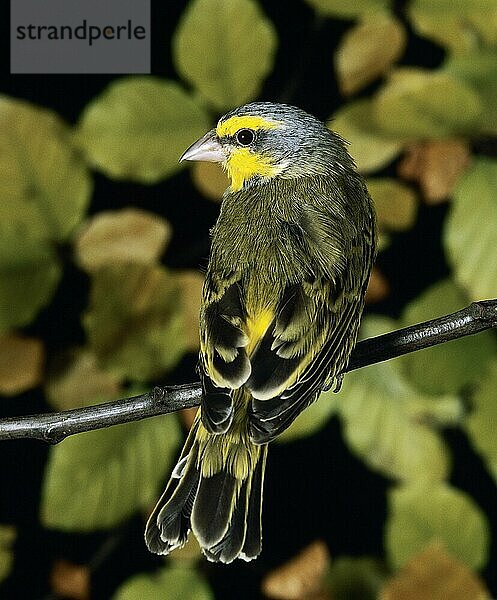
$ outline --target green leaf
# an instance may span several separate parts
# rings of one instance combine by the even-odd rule
[[[488,365],[497,352],[497,340],[491,332],[483,332],[475,336],[467,337],[406,355],[399,360],[405,376],[423,392],[436,394],[455,393],[462,391],[464,387],[478,382]],[[467,296],[448,278],[432,286],[406,307],[401,318],[401,326],[406,326],[418,323],[460,310],[468,304]]]
[[[443,239],[448,258],[453,267],[456,279],[465,289],[471,300],[478,300],[497,297],[497,234],[497,161],[487,158],[478,158],[461,178],[455,188],[451,210],[446,221]]]
[[[173,39],[173,56],[178,72],[202,94],[216,109],[221,110],[235,107],[255,98],[259,93],[263,80],[272,70],[277,43],[276,33],[272,24],[261,11],[257,3],[252,0],[191,0],[185,10]]]
[[[404,67],[393,72],[386,84],[378,93],[373,102],[373,114],[378,126],[391,135],[406,137],[430,139],[464,133],[472,133],[482,111],[482,103],[479,96],[472,87],[445,72],[425,70],[420,68]]]
[[[367,180],[367,186],[374,203],[379,224],[386,229],[396,231],[400,231],[408,229],[414,225],[417,211],[417,200],[415,192],[409,186],[394,178],[382,177],[384,178],[371,178]]]
[[[90,164],[112,178],[133,180],[144,183],[153,183],[172,174],[180,168],[178,160],[184,150],[210,127],[210,119],[200,104],[176,83],[152,77],[131,77],[121,79],[109,85],[104,92],[90,103],[83,112],[77,128],[75,138],[84,151]]]
[[[455,56],[448,59],[444,66],[444,71],[450,75],[463,81],[466,85],[470,85],[480,96],[483,106],[483,110],[477,124],[479,132],[496,135],[497,133],[497,54],[495,50],[477,51],[459,56]],[[497,22],[497,7],[495,10],[496,15],[493,23]]]
[[[162,266],[129,263],[104,266],[93,274],[89,308],[83,319],[90,346],[103,368],[133,380],[145,381],[157,376],[172,368],[184,353],[186,344],[183,321],[183,304],[178,282],[173,275]]]
[[[50,300],[60,279],[61,267],[52,247],[46,239],[47,233],[35,206],[27,203],[22,199],[6,195],[0,203],[0,332],[16,327],[28,324]]]
[[[337,404],[336,395],[331,392],[326,392],[321,394],[314,403],[303,411],[291,425],[280,435],[276,438],[280,442],[291,442],[298,439],[311,436],[324,427],[330,418],[336,411]]]
[[[385,542],[388,559],[393,568],[397,569],[401,567],[413,556],[421,551],[431,541],[442,541],[450,553],[473,569],[479,569],[485,566],[488,558],[489,542],[489,530],[485,515],[469,496],[448,484],[441,482],[437,483],[417,481],[407,485],[394,488],[389,495],[390,508],[385,533]]]
[[[367,557],[341,557],[333,562],[327,575],[325,581],[326,588],[330,591],[330,595],[333,600],[376,600],[385,579],[384,569],[377,559]]]
[[[195,569],[182,566],[168,566],[152,574],[141,574],[133,576],[122,584],[113,597],[113,600],[156,600],[160,598],[171,600],[213,600],[214,597],[207,584]]]
[[[485,375],[482,379],[481,384],[472,398],[472,410],[465,423],[465,428],[473,446],[481,455],[484,459],[489,471],[497,483],[497,437],[496,433],[497,413],[496,391],[497,389],[497,358],[494,357]]]
[[[0,527],[0,581],[4,580],[10,573],[14,560],[14,554],[12,548],[16,535],[16,531],[14,527],[10,525],[2,525]]]
[[[469,51],[477,50],[484,44],[495,44],[497,40],[497,29],[495,25],[497,17],[497,5],[495,0],[457,0],[453,2],[449,0],[436,1],[428,0],[412,0],[408,5],[407,9],[409,18],[419,35],[424,36],[449,49],[452,53],[462,55]]]
[[[116,526],[138,510],[147,510],[156,498],[164,478],[171,467],[181,435],[174,415],[167,415],[80,434],[69,438],[51,449],[43,485],[41,512],[43,524],[51,528],[81,532]]]
[[[351,144],[349,149],[359,171],[365,173],[376,171],[385,166],[399,154],[403,146],[403,141],[397,137],[390,136],[376,127],[373,121],[372,109],[373,105],[371,99],[363,99],[349,103],[337,111],[327,125],[331,129],[335,131]]]
[[[55,113],[6,96],[0,96],[0,196],[2,200],[14,203],[22,210],[25,204],[31,221],[36,221],[36,231],[42,230],[46,238],[60,241],[68,238],[82,218],[88,205],[92,189],[92,183],[85,165],[71,144],[70,131],[68,127]]]
[[[351,449],[372,468],[390,477],[405,480],[428,479],[433,480],[442,479],[447,475],[449,459],[443,443],[437,432],[419,418],[419,403],[436,405],[440,400],[448,401],[453,399],[424,395],[410,385],[402,375],[398,360],[392,360],[346,374],[341,391],[338,395],[338,413],[343,423],[344,436]],[[363,338],[387,332],[396,328],[395,322],[386,318],[371,317],[364,319],[362,328]]]
[[[352,2],[349,0],[306,0],[315,10],[324,15],[332,17],[336,17],[346,19],[352,19],[367,14],[389,10],[392,4],[392,0],[356,0]]]

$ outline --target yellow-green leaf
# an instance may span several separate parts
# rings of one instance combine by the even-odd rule
[[[447,48],[452,53],[461,55],[472,50],[478,50],[483,44],[495,44],[497,40],[497,6],[495,0],[436,0],[412,0],[407,7],[407,13],[414,29],[422,36],[426,37]]]
[[[184,333],[183,312],[179,285],[174,276],[162,266],[131,263],[124,263],[100,268],[93,276],[89,307],[83,319],[91,350],[95,353],[102,367],[120,376],[144,382],[163,373],[174,366],[185,351],[186,341]]]
[[[339,87],[343,95],[349,95],[353,94],[385,73],[395,61],[399,59],[404,50],[406,42],[406,34],[402,25],[398,20],[387,14],[380,13],[376,15],[366,16],[344,35],[334,57]]]
[[[349,0],[306,0],[315,10],[324,15],[332,17],[336,17],[346,19],[351,19],[376,12],[383,12],[389,9],[392,4],[392,0],[356,0],[352,2]]]
[[[430,543],[419,553],[412,557],[409,561],[385,586],[379,596],[379,600],[491,600],[489,594],[480,578],[465,565],[447,552],[443,543],[438,540]]]
[[[75,135],[77,142],[83,149],[90,164],[113,178],[126,179],[146,183],[153,183],[172,174],[180,168],[178,161],[184,150],[210,127],[210,119],[200,103],[175,82],[149,77],[128,77],[116,81],[109,85],[104,92],[89,103],[81,116]]]
[[[84,163],[72,145],[69,127],[56,114],[46,109],[37,107],[26,102],[0,95],[0,195],[2,201],[15,202],[21,208],[26,205],[32,220],[38,221],[37,229],[43,231],[46,239],[64,240],[68,238],[85,213],[92,190],[92,183]]]
[[[392,73],[386,84],[377,94],[373,102],[373,112],[377,125],[392,135],[415,138],[430,138],[445,137],[460,133],[472,133],[483,108],[479,95],[471,86],[445,72],[408,67],[398,69]]]
[[[492,135],[497,135],[497,50],[477,50],[460,56],[449,57],[444,66],[444,71],[462,81],[467,85],[471,85],[479,94],[483,105],[482,113],[477,123],[478,131]],[[494,29],[497,33],[497,7],[493,24]]]
[[[346,105],[338,110],[327,124],[329,128],[335,131],[350,143],[349,150],[360,172],[369,173],[384,167],[400,153],[404,143],[401,138],[388,135],[375,126],[372,111],[372,101],[368,99],[362,99]]]
[[[92,531],[97,529],[114,527],[137,511],[148,509],[155,500],[165,477],[170,469],[181,436],[178,423],[172,414],[80,434],[67,439],[50,450],[48,463],[43,484],[41,514],[43,523],[46,527],[70,531]]]
[[[340,557],[333,561],[326,578],[326,588],[330,591],[332,600],[377,600],[379,591],[385,579],[385,569],[377,559],[366,557]]]
[[[415,192],[407,185],[396,179],[386,178],[372,178],[367,180],[367,186],[373,200],[380,226],[389,230],[398,231],[408,229],[413,226],[416,218],[417,208],[417,200]]]
[[[34,205],[30,205],[22,199],[6,195],[0,203],[0,332],[19,326],[27,325],[50,300],[60,279],[61,271],[59,262],[52,247],[47,238],[49,234]]]
[[[161,598],[169,600],[214,600],[214,597],[207,584],[194,568],[177,565],[165,567],[154,573],[141,574],[133,576],[122,584],[114,595],[112,600],[157,600]]]
[[[148,264],[156,262],[164,250],[171,235],[171,228],[168,222],[159,216],[136,208],[128,208],[115,211],[106,211],[98,213],[90,219],[80,231],[75,242],[76,259],[81,267],[89,272],[96,271],[99,267],[119,262],[134,262]]]
[[[254,0],[191,0],[185,10],[173,39],[173,55],[178,72],[190,83],[218,110],[233,108],[255,98],[259,93],[263,80],[272,70],[277,43],[275,29]]]
[[[471,411],[465,422],[465,428],[468,434],[472,444],[484,459],[489,471],[497,483],[497,404],[496,400],[497,380],[497,359],[495,356],[488,367],[487,372],[482,379],[481,383],[476,392],[471,399]]]
[[[343,423],[343,433],[350,448],[371,467],[388,476],[403,480],[415,480],[420,479],[437,480],[442,479],[447,475],[449,459],[447,451],[437,431],[421,420],[418,412],[421,402],[425,408],[431,401],[435,411],[438,400],[450,400],[423,394],[411,386],[402,375],[397,359],[368,367],[346,374],[338,398],[338,413]],[[385,333],[397,327],[393,320],[377,317],[364,319],[362,330],[363,337],[368,337]]]
[[[483,512],[468,495],[444,482],[429,482],[417,481],[393,489],[389,494],[390,509],[386,525],[385,542],[388,559],[393,568],[397,569],[402,567],[415,555],[423,550],[427,544],[433,541],[443,542],[450,553],[471,568],[479,569],[485,566],[488,557],[489,543],[489,532],[487,520]]]
[[[497,204],[497,161],[487,158],[478,158],[461,178],[455,188],[450,212],[446,221],[443,239],[448,258],[453,267],[456,279],[463,287],[471,300],[476,300],[497,297]]]
[[[405,376],[423,392],[436,394],[457,393],[467,386],[478,382],[492,359],[497,355],[497,340],[491,332],[483,332],[475,336],[470,336],[406,355],[399,360]],[[402,326],[408,326],[438,317],[462,309],[469,303],[467,297],[451,280],[447,279],[434,285],[414,300],[404,309],[401,320]]]

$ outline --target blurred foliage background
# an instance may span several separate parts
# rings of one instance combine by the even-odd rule
[[[381,228],[381,251],[370,286],[362,336],[374,335],[460,309],[472,300],[497,297],[497,0],[289,0],[283,3],[249,0],[190,0],[186,2],[152,2],[152,76],[9,76],[4,56],[0,118],[0,412],[4,416],[73,408],[143,392],[154,385],[195,380],[199,299],[212,227],[226,183],[225,175],[211,164],[178,165],[178,156],[226,110],[253,99],[289,102],[317,115],[345,137],[375,201]],[[203,561],[194,542],[165,559],[147,554],[142,537],[144,521],[167,478],[193,415],[171,415],[75,436],[50,449],[35,441],[3,442],[0,499],[0,594],[2,598],[208,599],[259,598],[325,600],[465,599],[497,597],[497,337],[492,331],[348,374],[340,394],[325,393],[271,448],[266,479],[263,553],[256,562],[219,566]]]

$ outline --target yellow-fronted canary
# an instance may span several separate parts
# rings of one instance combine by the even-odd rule
[[[200,319],[201,335],[199,371],[203,387],[202,402],[180,458],[165,491],[151,515],[146,528],[146,542],[152,553],[165,554],[185,543],[191,528],[208,559],[228,563],[239,557],[249,561],[259,555],[262,543],[261,522],[262,493],[268,442],[282,432],[325,389],[338,388],[357,335],[364,304],[364,297],[376,251],[376,223],[372,202],[362,177],[357,172],[343,140],[317,119],[296,107],[260,101],[243,106],[224,115],[213,129],[187,149],[181,159],[221,162],[232,182],[225,193],[218,220],[212,231],[212,245],[204,286]]]

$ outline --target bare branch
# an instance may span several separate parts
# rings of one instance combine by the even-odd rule
[[[148,393],[103,404],[63,412],[7,418],[0,421],[0,440],[27,438],[32,438],[55,444],[67,437],[74,434],[173,412],[185,408],[197,406],[201,399],[201,390],[200,383],[196,383],[174,386],[156,387]],[[356,346],[351,356],[347,370],[350,371],[435,345],[497,327],[497,299],[473,303],[460,311],[386,334],[360,341]]]

